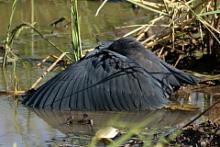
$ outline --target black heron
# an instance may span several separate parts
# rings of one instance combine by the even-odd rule
[[[46,108],[64,110],[91,111],[136,111],[154,109],[158,108],[169,102],[168,97],[171,93],[184,84],[197,84],[198,80],[195,78],[173,67],[160,59],[150,51],[144,48],[145,47],[132,38],[122,38],[115,41],[103,44],[97,47],[91,52],[82,58],[77,62],[71,65],[65,70],[55,76],[30,94],[25,95],[22,103],[31,107],[44,109]]]

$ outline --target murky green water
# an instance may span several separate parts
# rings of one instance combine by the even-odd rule
[[[132,9],[130,4],[126,3],[118,3],[112,2],[108,4],[101,10],[100,14],[96,17],[94,16],[97,9],[101,3],[99,0],[79,0],[79,11],[81,23],[80,25],[81,29],[81,34],[84,48],[91,48],[97,45],[97,42],[102,41],[108,39],[112,39],[120,36],[125,33],[115,28],[117,27],[130,25],[137,24],[141,24],[148,21],[147,19],[151,19],[154,15],[151,13],[141,10],[137,12]],[[61,1],[57,0],[53,1],[49,1],[37,0],[39,1],[29,0],[31,1],[26,0],[18,4],[15,16],[13,23],[13,27],[14,27],[24,22],[32,23],[30,22],[36,22],[35,26],[38,30],[44,34],[46,38],[53,42],[56,46],[63,50],[71,50],[70,39],[70,5],[69,1]],[[31,34],[31,30],[25,30],[19,38],[23,38],[15,41],[15,50],[30,56],[35,57],[44,56],[49,54],[56,53],[56,50],[37,35],[35,34]],[[0,31],[0,38],[1,40],[5,39],[10,15],[11,11],[11,3],[7,1],[3,2],[0,2],[0,16],[1,20]],[[52,27],[51,24],[62,17],[66,19],[55,27]]]
[[[45,146],[56,145],[66,143],[80,145],[85,145],[89,143],[92,137],[98,129],[108,126],[113,126],[122,130],[136,126],[141,122],[148,120],[150,121],[145,125],[149,128],[152,128],[160,126],[160,128],[180,126],[191,119],[197,113],[193,112],[174,111],[168,110],[162,110],[151,112],[130,113],[102,112],[68,112],[46,111],[31,110],[19,104],[14,97],[10,96],[0,95],[0,146],[13,146],[14,143],[18,146]],[[97,45],[99,41],[116,38],[121,36],[129,30],[121,30],[115,29],[117,27],[135,24],[140,24],[146,22],[156,15],[142,10],[134,11],[129,3],[108,3],[101,12],[99,16],[94,17],[95,11],[102,2],[93,0],[79,0],[79,7],[81,23],[83,46],[85,48],[91,48]],[[68,26],[70,18],[70,8],[69,1],[54,0],[49,1],[37,0],[39,1],[29,0],[25,0],[19,2],[13,22],[13,27],[25,22],[36,22],[36,28],[57,46],[63,50],[71,51],[70,38],[70,30]],[[16,66],[16,71],[14,75],[13,70],[13,66],[9,65],[6,71],[0,70],[0,90],[13,90],[17,82],[19,91],[28,89],[35,80],[39,77],[43,70],[37,67],[33,59],[32,62],[18,62]],[[35,59],[41,59],[50,54],[60,54],[56,50],[36,34],[32,34],[30,30],[26,30],[21,33],[19,38],[15,40],[13,47],[16,53],[24,57],[31,57]],[[208,91],[194,92],[179,96],[178,101],[182,103],[189,103],[198,106],[203,110],[219,99],[220,88],[216,87],[213,91],[209,90]],[[5,39],[9,20],[11,5],[10,1],[4,0],[0,2],[0,39],[1,43]],[[215,120],[219,118],[219,113],[220,105],[215,105],[217,106],[200,119],[210,119]],[[92,126],[80,123],[84,115],[88,115],[88,119],[93,121],[94,125]],[[65,17],[65,21],[52,28],[50,24],[61,17]],[[45,81],[55,74],[57,71],[49,74],[44,80]],[[71,118],[71,124],[68,123]]]

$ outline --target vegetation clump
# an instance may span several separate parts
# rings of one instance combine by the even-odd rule
[[[139,6],[155,12],[159,13],[158,17],[151,20],[149,24],[141,25],[141,26],[125,35],[126,36],[131,34],[136,36],[137,40],[141,41],[146,47],[150,48],[161,58],[179,68],[190,69],[203,72],[210,71],[214,73],[220,73],[219,60],[220,52],[219,46],[220,42],[220,12],[219,10],[220,6],[218,0],[208,1],[196,1],[192,0],[188,1],[178,1],[164,0],[163,3],[150,3],[146,1],[136,0],[127,0]]]

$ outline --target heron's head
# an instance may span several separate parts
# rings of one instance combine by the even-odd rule
[[[137,41],[133,38],[127,37],[125,38],[121,38],[113,42],[108,48],[108,49],[116,52],[120,54],[125,56],[134,54],[138,52],[140,52],[140,51],[145,49],[143,45],[142,45]]]

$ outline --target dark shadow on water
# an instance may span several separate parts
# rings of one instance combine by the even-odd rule
[[[195,115],[197,113],[191,112],[178,111],[169,110],[165,110],[165,109],[153,111],[135,112],[72,112],[62,111],[44,110],[40,110],[34,109],[33,111],[41,118],[51,126],[66,134],[72,133],[92,135],[98,130],[105,127],[112,126],[116,128],[131,128],[147,120],[151,120],[144,126],[147,128],[158,128],[162,129],[165,128],[169,128],[181,126]]]

